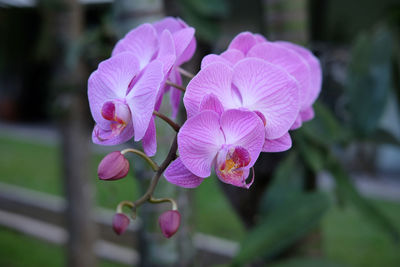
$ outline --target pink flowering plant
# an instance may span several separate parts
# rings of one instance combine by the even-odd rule
[[[122,212],[125,206],[134,211],[145,202],[156,203],[171,202],[171,209],[160,216],[159,223],[163,235],[169,239],[179,228],[180,218],[176,201],[170,198],[154,198],[153,193],[162,174],[169,183],[186,188],[195,188],[214,173],[221,182],[247,190],[255,180],[253,167],[261,153],[280,152],[290,149],[293,143],[288,131],[298,129],[304,122],[313,119],[314,113],[312,105],[318,96],[321,86],[321,70],[318,59],[306,48],[287,42],[271,42],[259,34],[241,33],[234,38],[226,51],[219,55],[211,54],[203,58],[200,70],[195,76],[181,68],[182,64],[190,60],[196,50],[195,30],[180,19],[168,17],[152,24],[144,24],[132,30],[116,44],[110,58],[100,63],[97,70],[93,72],[88,81],[88,94],[91,113],[96,123],[92,136],[93,142],[100,145],[118,145],[132,140],[142,142],[143,151],[131,148],[110,153],[99,164],[98,173],[101,180],[116,180],[124,178],[129,173],[129,163],[124,155],[130,152],[139,155],[151,166],[155,173],[147,192],[136,201],[122,201],[118,206],[113,222],[113,228],[117,234],[123,233],[128,226],[129,218]],[[177,133],[165,160],[159,165],[150,158],[157,153],[157,145],[155,117],[159,117],[170,125]],[[162,114],[160,110],[165,93],[169,93],[171,110],[170,115]],[[174,121],[182,102],[188,119],[181,125]],[[181,75],[185,76],[191,80],[185,88]]]

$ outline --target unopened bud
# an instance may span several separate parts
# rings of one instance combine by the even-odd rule
[[[179,212],[176,210],[169,210],[160,215],[159,219],[159,223],[161,230],[163,234],[166,238],[170,238],[172,236],[176,233],[180,225],[181,216]]]
[[[108,155],[103,158],[98,167],[98,177],[103,180],[115,180],[120,179],[124,177],[128,174],[129,170],[129,163],[127,159],[123,156],[120,151],[115,151],[108,154]]]
[[[123,213],[116,213],[113,218],[112,224],[114,232],[119,235],[121,235],[127,228],[130,222],[130,219]]]

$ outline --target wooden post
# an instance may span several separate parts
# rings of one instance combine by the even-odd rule
[[[50,39],[49,53],[53,52],[52,56],[54,69],[53,83],[57,97],[56,107],[58,112],[57,120],[60,126],[62,141],[62,162],[65,194],[67,200],[66,219],[68,234],[67,254],[68,266],[75,267],[89,267],[96,266],[96,259],[94,253],[94,243],[96,239],[96,229],[92,216],[94,211],[92,186],[90,182],[90,147],[89,116],[86,91],[88,74],[80,54],[75,51],[82,36],[83,19],[83,9],[78,0],[61,0],[51,1],[43,0],[38,3],[42,11]]]

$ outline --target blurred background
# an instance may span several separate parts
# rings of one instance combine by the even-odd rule
[[[400,266],[400,42],[400,3],[396,0],[231,0],[0,0],[0,266],[291,266]],[[117,204],[123,200],[136,200],[145,190],[152,172],[136,157],[131,157],[132,175],[115,182],[99,181],[96,174],[98,164],[104,155],[119,148],[100,147],[92,144],[90,138],[93,122],[89,113],[86,93],[88,77],[101,61],[108,58],[116,41],[132,28],[144,22],[152,22],[167,15],[180,17],[196,29],[197,53],[184,68],[196,73],[203,55],[224,51],[233,37],[243,31],[260,32],[270,40],[286,40],[306,46],[320,59],[323,71],[323,87],[315,108],[316,118],[292,133],[293,147],[289,152],[264,154],[256,164],[256,181],[249,191],[221,184],[216,178],[209,178],[195,190],[178,189],[162,179],[156,191],[156,197],[173,196],[178,199],[183,221],[178,234],[169,240],[163,239],[157,224],[158,214],[170,208],[166,205],[143,206],[125,234],[119,237],[112,232],[111,221]],[[159,162],[165,157],[174,134],[163,122],[157,122],[159,151],[155,160]],[[182,123],[185,113],[182,109],[180,119]]]

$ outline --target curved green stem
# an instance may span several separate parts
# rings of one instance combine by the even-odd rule
[[[132,148],[128,148],[121,151],[121,155],[122,153],[123,155],[129,152],[136,154],[140,156],[144,159],[145,159],[148,164],[152,167],[153,171],[157,171],[159,168],[159,166],[150,158],[143,152]]]
[[[169,118],[163,114],[156,111],[153,111],[153,114],[158,117],[165,121],[166,122],[177,132],[179,132],[180,126],[173,121]]]
[[[153,177],[150,185],[145,194],[140,198],[133,203],[134,206],[137,207],[149,200],[152,196],[160,178],[162,174],[171,162],[176,159],[177,145],[177,137],[176,135],[172,145],[166,158],[158,169],[154,176]]]
[[[148,202],[155,204],[166,202],[170,202],[172,206],[172,210],[177,210],[177,204],[175,200],[171,198],[157,198],[159,199],[154,198],[151,196],[148,200]]]
[[[185,92],[186,90],[186,88],[185,87],[172,82],[173,81],[168,80],[167,79],[166,84],[174,87],[177,89],[182,90],[180,91]]]
[[[118,213],[123,213],[123,207],[125,206],[129,207],[132,211],[132,216],[131,214],[132,219],[135,219],[136,217],[136,207],[134,203],[129,201],[121,201],[118,205],[116,211]]]

